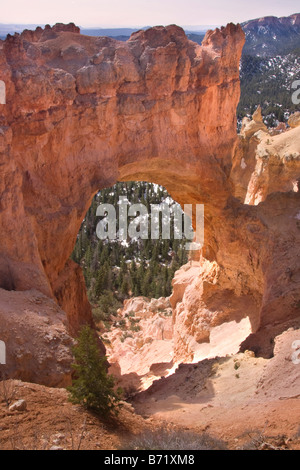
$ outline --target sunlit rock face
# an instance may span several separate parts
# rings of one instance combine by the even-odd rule
[[[241,28],[233,25],[222,30],[208,33],[202,48],[189,40],[178,26],[160,27],[136,33],[125,43],[111,39],[82,36],[74,25],[52,27],[9,37],[2,43],[0,52],[1,78],[6,84],[6,105],[1,105],[1,227],[2,231],[0,284],[3,288],[20,290],[37,288],[47,295],[57,296],[64,302],[60,284],[72,289],[65,277],[80,279],[74,272],[77,268],[68,262],[81,223],[93,196],[98,189],[113,185],[118,179],[145,179],[167,185],[180,202],[200,201],[210,203],[220,209],[225,204],[229,194],[228,175],[230,170],[232,150],[236,142],[235,123],[235,110],[239,97],[238,63],[244,40]],[[67,312],[75,310],[64,303]]]
[[[252,128],[255,132],[241,132],[233,157],[230,177],[233,195],[224,211],[214,222],[214,236],[218,249],[213,251],[215,256],[202,257],[199,264],[193,260],[177,272],[174,279],[171,301],[173,307],[175,359],[195,360],[200,357],[232,352],[242,343],[242,349],[252,348],[256,353],[269,357],[273,351],[273,338],[287,327],[299,327],[300,247],[300,195],[299,191],[300,173],[300,128],[292,128],[275,136],[264,127],[259,111],[244,124],[248,130]],[[212,239],[207,237],[203,253]],[[222,218],[227,213],[227,219]]]
[[[116,181],[144,180],[164,185],[178,203],[199,203],[205,205],[205,243],[200,257],[201,271],[194,300],[188,301],[190,313],[201,314],[202,302],[207,306],[208,299],[221,298],[217,311],[222,313],[220,305],[230,297],[235,310],[242,301],[244,318],[249,317],[253,331],[270,324],[299,316],[298,299],[300,276],[298,259],[299,247],[299,193],[289,190],[285,175],[283,192],[275,195],[271,184],[260,199],[261,204],[251,207],[250,195],[245,206],[244,191],[256,170],[255,146],[246,136],[241,143],[236,133],[236,109],[239,99],[239,64],[244,38],[241,27],[230,24],[224,29],[208,32],[201,47],[188,40],[183,30],[177,26],[157,27],[135,33],[126,43],[107,38],[80,36],[78,28],[71,24],[25,32],[0,42],[0,79],[6,84],[6,104],[0,105],[0,150],[1,154],[0,207],[1,244],[0,249],[0,288],[20,291],[35,289],[57,301],[67,315],[69,331],[75,335],[81,323],[93,323],[80,268],[69,260],[82,221],[94,195],[99,189],[112,186]],[[246,158],[240,168],[247,164],[247,177],[243,175],[241,185],[236,162]],[[203,277],[206,261],[213,264],[213,276]],[[280,173],[275,180],[274,191],[280,191]],[[190,320],[181,324],[191,335]],[[231,319],[230,301],[226,306],[226,318]],[[201,333],[195,332],[196,340],[201,342]],[[295,171],[299,173],[299,161],[295,161]],[[210,303],[207,311],[216,307]]]

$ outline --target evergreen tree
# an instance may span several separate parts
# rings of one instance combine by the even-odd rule
[[[88,409],[97,413],[102,417],[106,418],[113,414],[117,414],[121,395],[121,390],[114,391],[114,380],[112,376],[107,373],[107,360],[105,356],[100,356],[100,352],[97,343],[95,332],[87,325],[82,328],[73,352],[75,359],[73,366],[75,374],[72,385],[68,390],[70,393],[70,402],[82,405]]]
[[[118,203],[120,195],[126,196],[131,203],[147,201],[147,205],[161,202],[170,197],[164,188],[141,182],[131,182],[127,183],[118,183],[111,188],[107,188],[97,193],[81,227],[72,256],[73,260],[81,265],[88,290],[88,295],[92,302],[96,302],[95,308],[105,314],[103,306],[110,304],[110,311],[123,300],[131,295],[136,296],[144,295],[148,297],[158,297],[171,294],[170,280],[174,272],[174,265],[170,264],[171,258],[169,254],[172,251],[178,252],[177,260],[178,266],[186,262],[186,252],[182,247],[182,241],[174,239],[172,227],[170,240],[144,240],[132,241],[126,246],[116,241],[99,240],[96,235],[96,228],[98,221],[96,214],[97,207],[101,203],[107,203],[114,204],[118,211]],[[107,296],[108,291],[112,293],[114,301]]]

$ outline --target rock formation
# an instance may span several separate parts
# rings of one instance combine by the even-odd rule
[[[150,300],[142,297],[125,300],[123,309],[119,309],[116,316],[112,317],[113,323],[111,329],[102,336],[106,346],[108,361],[110,365],[110,371],[118,380],[119,385],[125,390],[134,388],[138,389],[147,388],[159,377],[167,375],[173,366],[173,332],[172,309],[168,298],[152,299]]]
[[[0,329],[1,339],[5,342],[7,351],[6,365],[0,365],[0,380],[7,377],[11,377],[32,382],[47,384],[48,386],[59,387],[70,385],[70,371],[73,360],[71,350],[74,342],[66,330],[66,315],[53,299],[48,298],[37,290],[12,292],[0,289]]]
[[[236,133],[236,109],[239,99],[239,62],[244,41],[242,28],[234,25],[208,32],[201,47],[190,41],[178,26],[157,27],[135,33],[126,43],[107,38],[82,36],[73,24],[48,27],[10,36],[0,43],[0,79],[6,83],[6,105],[0,105],[0,148],[1,168],[0,191],[1,210],[0,287],[7,291],[28,291],[34,289],[51,299],[55,299],[67,316],[68,331],[74,335],[82,323],[93,323],[80,268],[69,259],[81,223],[95,193],[100,189],[113,185],[116,181],[145,180],[164,185],[179,204],[200,203],[205,205],[205,243],[201,255],[201,270],[193,295],[186,300],[182,330],[178,332],[178,349],[186,353],[185,335],[195,335],[196,341],[202,342],[208,335],[197,331],[198,323],[192,319],[205,310],[208,321],[219,323],[236,316],[250,319],[256,343],[262,328],[299,317],[299,193],[295,189],[300,178],[299,160],[291,146],[284,150],[288,140],[299,142],[299,127],[272,138],[270,148],[257,132],[238,137]],[[6,331],[8,354],[13,357],[9,335]],[[0,339],[4,336],[5,324],[0,323]],[[47,382],[47,377],[40,377],[40,381]],[[174,315],[175,324],[180,314]]]
[[[289,326],[300,328],[299,304],[300,261],[300,195],[299,191],[300,173],[300,136],[299,127],[273,136],[263,124],[259,109],[255,114],[253,120],[248,119],[239,136],[233,157],[230,178],[233,187],[232,196],[222,215],[227,214],[227,219],[214,220],[215,228],[219,227],[219,232],[214,231],[214,239],[217,243],[218,250],[214,250],[215,258],[201,259],[200,267],[184,266],[176,273],[173,283],[173,292],[171,302],[174,309],[174,335],[175,353],[174,360],[194,360],[209,352],[208,344],[212,342],[212,334],[215,328],[226,324],[234,344],[234,336],[247,337],[248,324],[244,322],[246,318],[250,321],[252,332],[242,346],[242,350],[251,348],[258,354],[269,357],[273,354],[273,338]],[[224,340],[219,339],[220,353],[224,348]],[[229,328],[236,323],[239,327]],[[223,336],[227,336],[225,327]],[[245,133],[245,129],[253,130]],[[223,226],[218,224],[222,220]]]

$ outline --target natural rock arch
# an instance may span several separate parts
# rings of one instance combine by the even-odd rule
[[[34,288],[51,298],[55,298],[67,313],[71,332],[75,333],[82,322],[91,321],[90,307],[87,301],[80,268],[69,260],[80,225],[95,193],[102,188],[111,186],[118,180],[146,180],[164,185],[179,203],[205,203],[205,245],[202,255],[218,266],[214,282],[202,284],[202,298],[216,296],[218,289],[254,299],[257,314],[252,317],[254,330],[270,320],[269,306],[261,322],[262,298],[268,304],[268,293],[265,289],[275,260],[276,244],[268,209],[276,204],[274,200],[262,207],[245,206],[234,196],[236,181],[231,175],[234,159],[240,148],[236,128],[236,109],[239,99],[239,64],[244,38],[241,27],[232,24],[207,34],[201,47],[188,40],[183,30],[176,26],[158,27],[136,33],[125,43],[107,38],[82,36],[73,24],[48,27],[10,36],[0,44],[1,79],[6,83],[7,104],[1,107],[0,151],[2,164],[0,185],[1,207],[0,287],[9,290],[25,291]],[[287,204],[294,210],[296,196],[290,195]],[[295,315],[290,307],[289,316]]]
[[[68,261],[82,220],[95,192],[120,180],[148,180],[165,185],[180,202],[195,202],[212,203],[215,207],[224,206],[229,194],[228,177],[234,147],[236,143],[236,121],[235,112],[239,96],[239,61],[244,39],[242,28],[233,25],[207,34],[202,47],[188,40],[181,28],[175,26],[159,27],[136,33],[125,44],[112,39],[81,36],[76,27],[58,25],[52,28],[28,31],[7,39],[1,47],[1,73],[7,84],[7,104],[2,111],[3,134],[1,138],[5,166],[1,199],[2,207],[1,217],[2,233],[0,286],[7,289],[24,290],[34,287],[49,295],[60,291],[61,279],[66,288],[65,271],[71,269]]]

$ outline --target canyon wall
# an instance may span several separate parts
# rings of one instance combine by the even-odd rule
[[[252,349],[256,354],[271,358],[273,353],[274,337],[290,327],[299,328],[300,322],[299,298],[300,278],[300,196],[299,192],[300,172],[300,127],[291,128],[285,132],[270,130],[263,124],[259,108],[252,120],[245,118],[233,156],[230,178],[232,185],[232,195],[221,215],[214,219],[214,233],[212,238],[206,239],[206,243],[213,243],[214,257],[201,257],[199,268],[192,262],[180,269],[175,275],[171,300],[174,311],[174,326],[175,360],[195,360],[202,357],[212,339],[213,330],[221,325],[231,327],[232,335],[245,335],[241,350]],[[225,337],[219,340],[220,351],[229,340]],[[245,330],[245,318],[251,323]]]
[[[126,43],[107,38],[82,36],[75,25],[59,25],[16,34],[0,42],[0,79],[6,83],[6,104],[0,105],[0,219],[1,235],[0,258],[0,288],[7,291],[38,291],[47,298],[54,299],[66,314],[66,327],[71,335],[76,334],[81,323],[93,323],[80,268],[69,260],[82,221],[94,195],[100,189],[111,186],[117,181],[148,181],[164,185],[179,204],[200,203],[205,205],[205,244],[200,255],[201,272],[193,283],[193,292],[189,299],[186,293],[184,310],[177,308],[183,301],[174,288],[173,303],[179,356],[189,356],[189,341],[185,340],[192,335],[199,344],[207,338],[203,325],[248,317],[255,335],[252,340],[256,345],[263,328],[299,318],[299,293],[300,281],[299,258],[299,195],[296,184],[300,176],[299,156],[287,152],[286,156],[275,153],[287,143],[279,135],[264,155],[256,133],[238,136],[236,132],[236,109],[239,99],[239,63],[245,37],[240,26],[232,25],[208,32],[201,47],[189,40],[178,26],[157,27],[135,33]],[[287,133],[299,143],[299,126]],[[5,330],[5,323],[0,323],[0,337]],[[5,335],[9,349],[9,334],[6,330]]]

